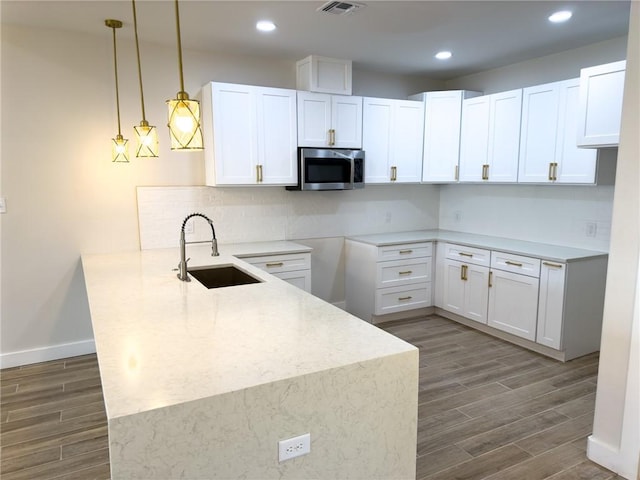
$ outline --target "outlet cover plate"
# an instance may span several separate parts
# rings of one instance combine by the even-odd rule
[[[310,453],[310,434],[307,433],[302,435],[284,440],[280,440],[278,443],[279,458],[279,462],[281,462]]]

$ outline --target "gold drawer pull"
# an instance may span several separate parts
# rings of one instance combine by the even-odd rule
[[[505,264],[513,266],[521,267],[524,265],[521,263],[516,262],[508,261],[509,260],[505,261]]]
[[[408,271],[403,271],[397,273],[400,275],[409,275],[413,272],[410,270]]]
[[[274,263],[268,263],[267,262],[266,267],[281,267],[285,264],[282,262],[276,262]]]
[[[543,262],[543,265],[556,268],[562,268],[563,266],[562,264],[558,264],[549,262],[544,261],[546,262]]]
[[[403,301],[412,299],[412,296],[407,296],[405,297],[399,297],[398,299],[399,301]]]
[[[492,283],[493,277],[493,272],[491,271],[489,272],[488,281],[488,286],[490,289],[493,285]]]
[[[462,265],[461,268],[461,280],[466,281],[468,280],[468,275],[467,277],[468,270],[468,266],[466,265]]]
[[[462,252],[457,253],[461,256],[470,257],[470,258],[473,257],[473,254],[466,253]]]
[[[409,254],[413,253],[413,250],[409,249],[407,250],[401,250],[400,249],[399,254]]]

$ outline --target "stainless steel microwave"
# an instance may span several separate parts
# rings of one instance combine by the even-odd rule
[[[364,187],[364,168],[365,152],[361,150],[338,149],[298,148],[298,185],[285,187],[289,190],[348,190]]]

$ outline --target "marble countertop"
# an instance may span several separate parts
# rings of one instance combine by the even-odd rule
[[[443,230],[423,230],[415,231],[353,236],[347,237],[347,239],[377,246],[381,246],[429,241],[449,242],[462,245],[545,259],[560,262],[573,262],[595,257],[606,256],[606,252],[597,251],[533,242],[490,236]]]
[[[179,250],[174,248],[99,255],[82,255],[82,261],[108,418],[115,418],[249,388],[256,386],[414,350],[413,346],[357,318],[322,300],[252,266],[233,255],[292,253],[290,242],[270,242],[261,247],[220,245],[220,257],[211,257],[209,244],[187,245],[189,267],[213,265],[235,265],[261,280],[261,283],[208,290],[196,280],[184,283],[176,278]]]

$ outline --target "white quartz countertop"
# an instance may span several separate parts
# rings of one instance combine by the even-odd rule
[[[187,245],[189,267],[212,265],[235,265],[261,280],[261,283],[214,289],[207,289],[197,281],[183,282],[177,279],[175,270],[179,260],[179,248],[98,255],[83,255],[82,260],[108,418],[114,418],[240,390],[263,384],[415,350],[413,346],[231,255],[263,255],[297,252],[289,242],[269,242],[259,248],[255,245],[220,245],[220,257],[212,257],[210,245]]]
[[[560,262],[573,262],[595,257],[606,256],[606,252],[597,251],[526,241],[490,236],[443,230],[424,230],[417,231],[351,236],[347,239],[377,246],[381,246],[429,241],[448,242],[473,247],[482,248],[521,255],[535,257]]]

